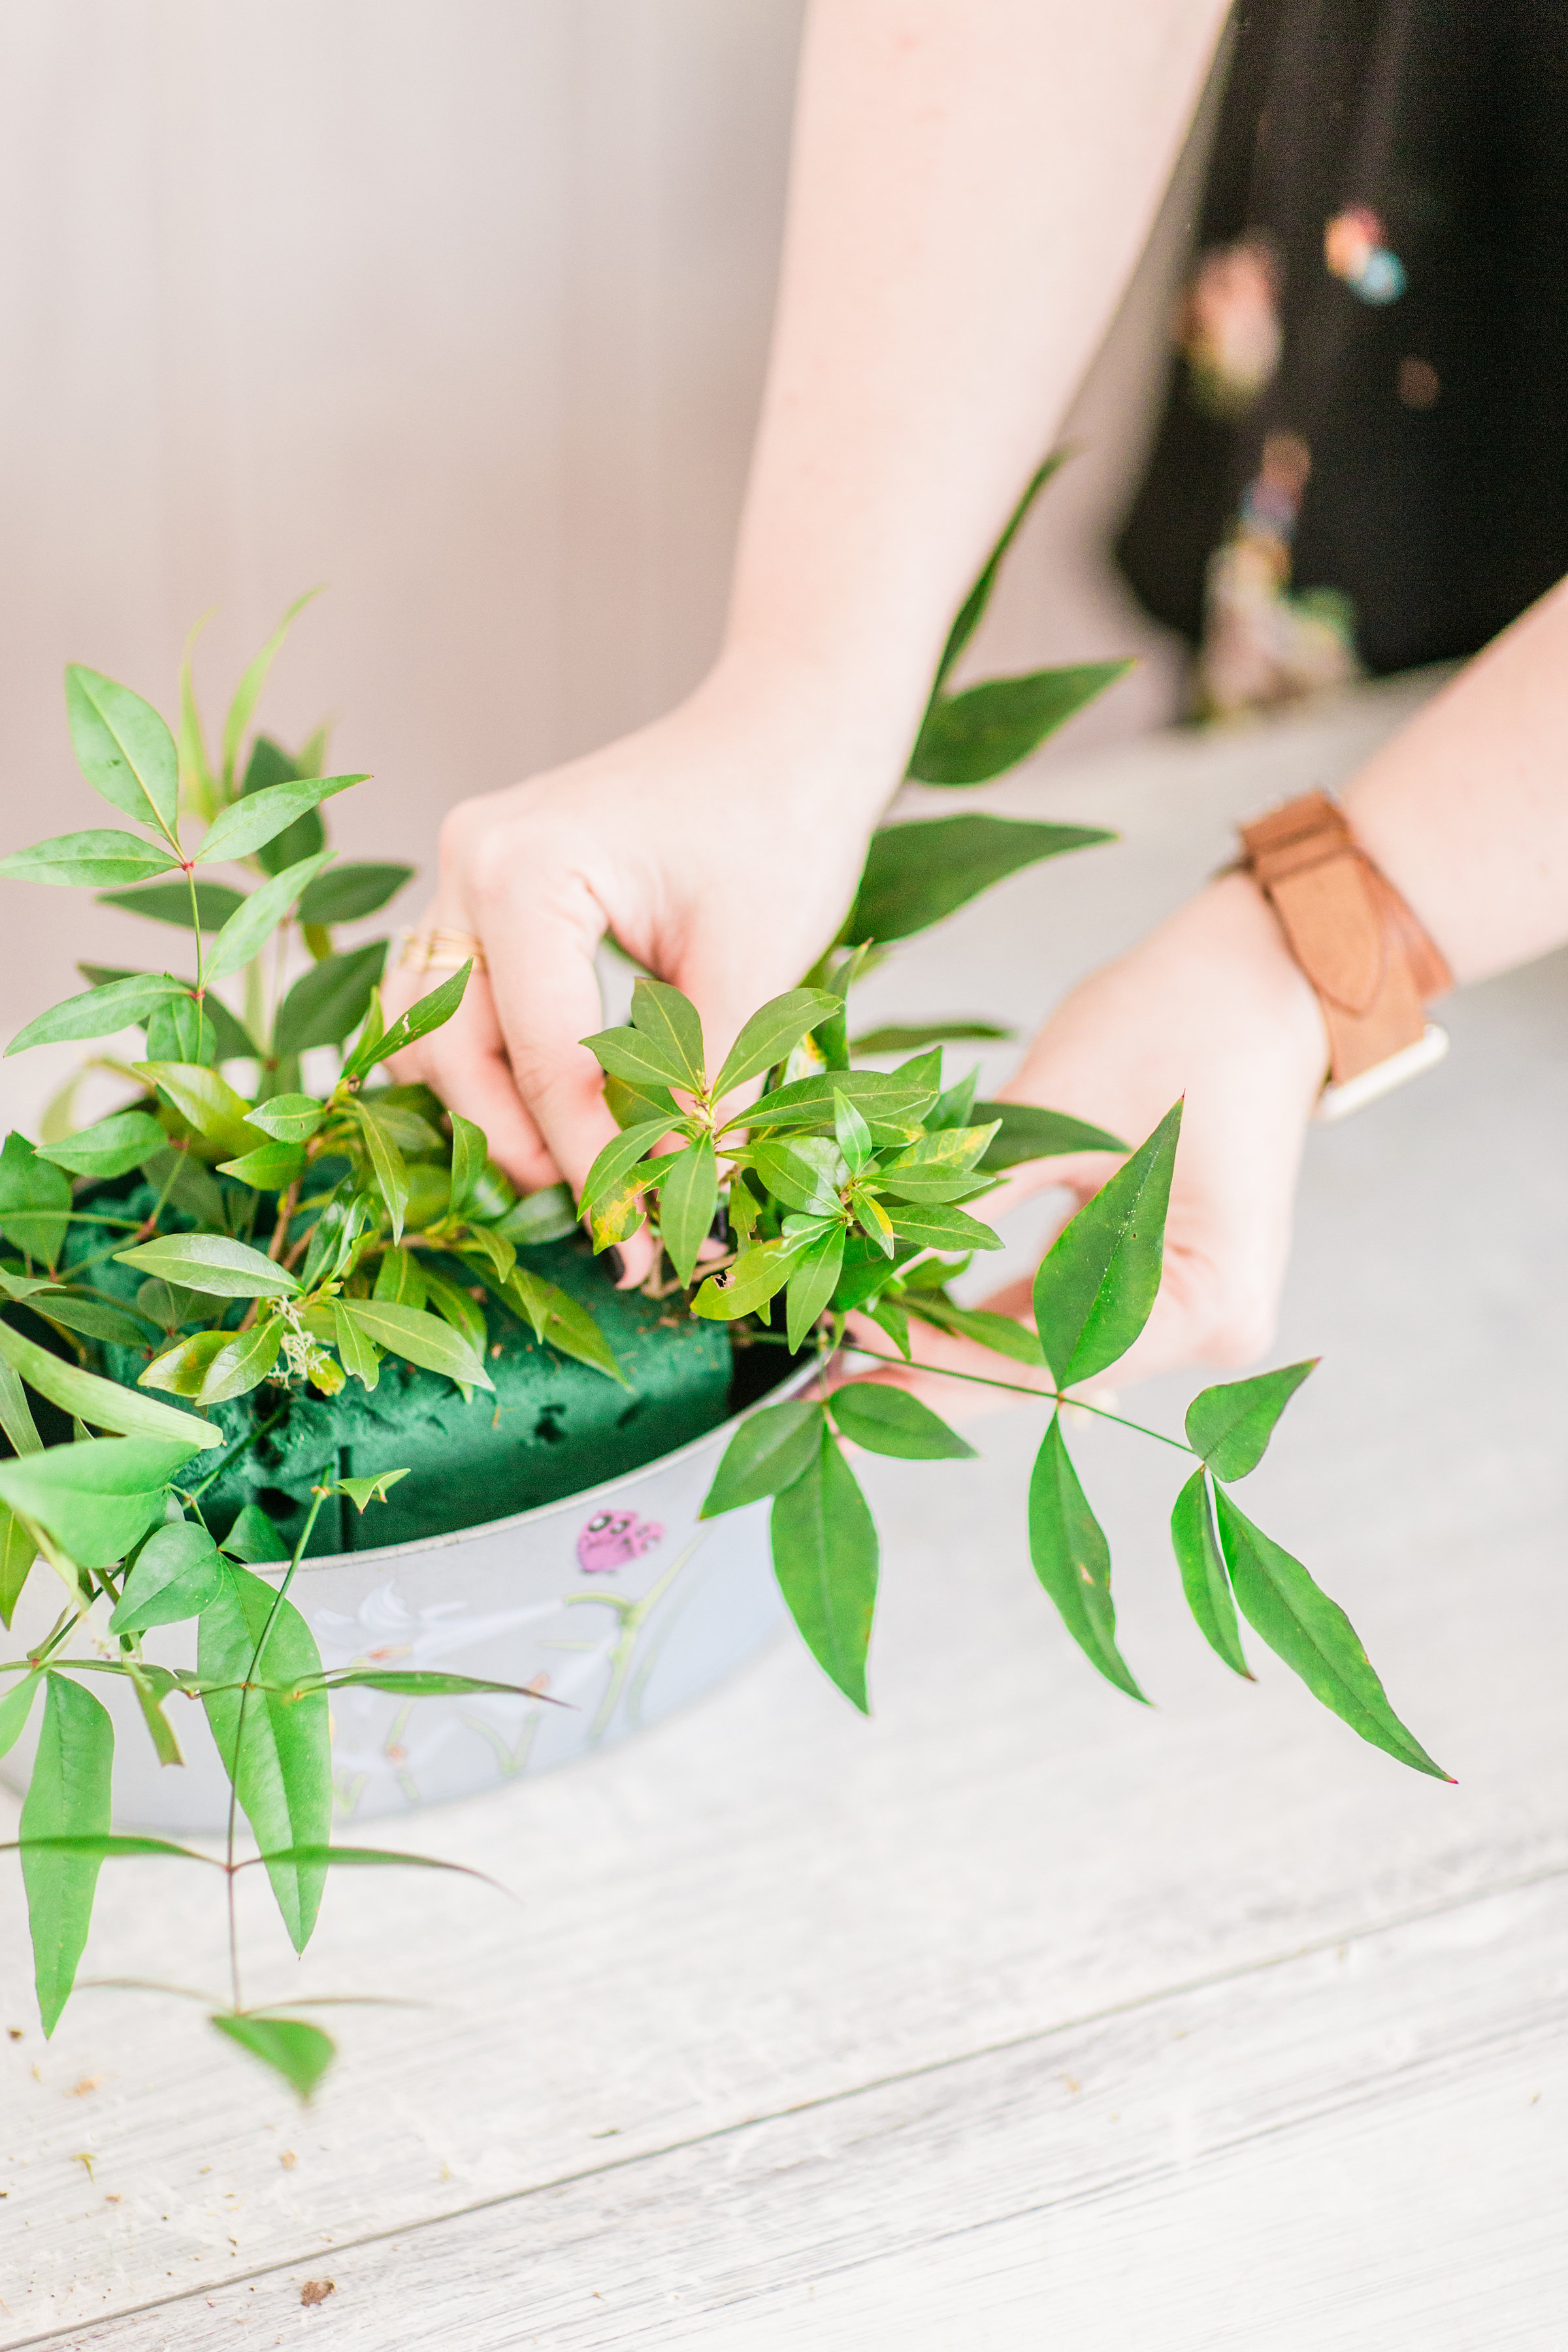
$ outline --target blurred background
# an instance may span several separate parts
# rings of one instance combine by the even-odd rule
[[[181,644],[205,613],[195,667],[210,737],[241,667],[301,588],[327,582],[276,666],[260,719],[289,745],[333,717],[332,766],[376,777],[332,812],[339,848],[430,866],[440,814],[453,802],[586,749],[663,710],[696,683],[716,649],[767,343],[784,194],[800,0],[0,0],[0,499],[5,560],[0,574],[0,847],[108,820],[73,766],[60,673],[75,658],[136,687],[172,716]],[[1047,759],[1149,727],[1175,708],[1177,656],[1118,583],[1104,551],[1151,430],[1204,134],[1201,123],[1132,289],[1066,432],[1082,452],[1034,516],[968,666],[991,668],[1137,651],[1142,667],[1047,748]],[[8,884],[0,908],[0,1003],[6,1032],[77,986],[75,959],[145,963],[146,926],[76,893]],[[53,1069],[49,1048],[4,1071],[5,1109],[28,1123]],[[415,919],[419,885],[394,910]]]

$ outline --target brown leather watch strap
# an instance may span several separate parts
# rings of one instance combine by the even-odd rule
[[[1425,1029],[1424,1003],[1452,985],[1447,962],[1405,900],[1359,847],[1341,810],[1322,793],[1314,791],[1241,828],[1245,864],[1273,907],[1292,952],[1320,998],[1330,1039],[1331,1082],[1341,1085],[1421,1041]]]

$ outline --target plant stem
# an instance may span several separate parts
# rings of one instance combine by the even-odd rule
[[[1184,1442],[1093,1404],[1068,1392],[1016,1383],[889,1356],[846,1339],[845,1350],[903,1370],[922,1370],[939,1378],[958,1380],[1077,1408],[1194,1455],[1196,1450]]]

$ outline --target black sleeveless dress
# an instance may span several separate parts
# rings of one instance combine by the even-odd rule
[[[1568,0],[1242,0],[1163,424],[1117,553],[1142,603],[1199,647],[1195,703],[1212,714],[1271,702],[1347,677],[1470,655],[1568,571]]]

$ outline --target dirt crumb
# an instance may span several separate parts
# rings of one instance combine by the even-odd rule
[[[300,2304],[307,2307],[321,2304],[335,2292],[335,2282],[329,2278],[322,2280],[310,2280],[304,2284],[300,2295]]]
[[[294,2168],[297,2163],[297,2153],[291,2149],[280,2151],[279,2159],[281,2167],[286,2170]]]

